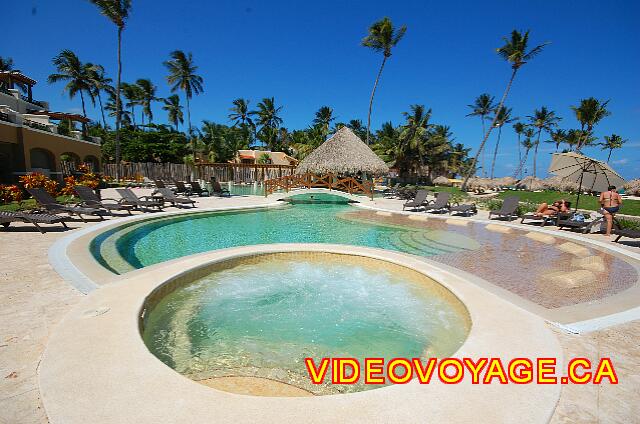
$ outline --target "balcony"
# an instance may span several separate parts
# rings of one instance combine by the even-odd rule
[[[22,122],[23,125],[36,129],[53,133],[52,129],[47,125],[34,121],[27,119],[23,119]]]
[[[37,106],[43,109],[47,109],[47,104],[46,106],[43,102],[31,99],[28,98],[28,97],[21,94],[20,95],[20,99],[24,101]]]
[[[10,118],[8,114],[3,112],[0,112],[0,121],[11,122]]]

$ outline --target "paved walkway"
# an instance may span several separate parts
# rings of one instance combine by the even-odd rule
[[[0,424],[27,423],[46,423],[47,419],[40,400],[38,388],[37,367],[50,333],[65,314],[82,296],[58,276],[48,263],[47,252],[55,240],[70,233],[67,231],[51,231],[43,236],[27,225],[14,224],[11,231],[0,231],[0,256],[2,263],[0,270],[0,369]],[[583,356],[596,360],[601,357],[611,357],[620,381],[619,385],[571,385],[563,386],[560,401],[551,423],[637,423],[640,416],[640,376],[638,372],[640,368],[640,320],[581,335],[567,335],[555,329],[567,357]],[[200,207],[264,204],[271,201],[261,197],[236,197],[231,199],[211,198],[197,199]],[[380,199],[368,204],[395,210],[401,210],[401,201]],[[94,223],[71,222],[69,227],[80,228]],[[629,243],[625,248],[638,252],[638,244]],[[593,239],[606,240],[602,235],[589,235]],[[139,195],[145,194],[145,190],[138,190]],[[107,192],[105,197],[116,197]]]

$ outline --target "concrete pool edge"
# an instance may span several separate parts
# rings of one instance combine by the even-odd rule
[[[147,294],[165,281],[192,268],[211,262],[249,254],[289,251],[311,251],[359,255],[379,259],[416,270],[435,280],[455,294],[466,306],[471,316],[472,326],[467,340],[455,356],[512,358],[518,356],[559,358],[558,368],[562,369],[563,354],[557,339],[540,318],[431,263],[405,254],[370,248],[323,244],[273,244],[226,249],[204,253],[149,267],[135,276],[125,275],[115,282],[93,292],[71,311],[53,333],[42,360],[39,375],[42,398],[52,423],[96,422],[157,421],[199,422],[214,416],[223,421],[308,420],[311,416],[317,421],[335,420],[348,415],[359,421],[408,421],[417,416],[428,416],[440,421],[482,417],[487,422],[547,422],[554,410],[561,386],[507,385],[473,386],[469,384],[453,385],[421,385],[416,382],[359,393],[311,398],[260,398],[223,392],[205,387],[176,373],[156,359],[146,348],[138,332],[138,313]],[[461,400],[468,400],[463,408],[459,408]],[[107,310],[99,316],[94,312]]]

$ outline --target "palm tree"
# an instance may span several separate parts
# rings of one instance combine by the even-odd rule
[[[125,104],[125,106],[131,109],[130,114],[134,128],[136,126],[135,111],[135,106],[142,104],[142,95],[141,88],[137,85],[124,82],[121,84],[121,88],[122,94],[127,101]]]
[[[601,101],[593,97],[585,99],[582,99],[579,106],[573,106],[571,107],[575,114],[576,118],[581,124],[581,128],[583,137],[576,147],[576,151],[580,151],[584,146],[588,145],[588,140],[593,134],[593,127],[599,123],[604,118],[611,114],[606,108],[610,100],[605,101]]]
[[[526,128],[526,124],[525,124],[521,122],[516,122],[513,126],[514,131],[517,135],[518,153],[519,162],[521,162],[522,158],[522,151],[521,137],[523,133]]]
[[[496,114],[495,124],[498,128],[498,135],[494,151],[491,169],[490,178],[494,178],[495,163],[496,161],[500,140],[501,136],[502,128],[505,124],[508,124],[518,119],[517,117],[511,117],[512,109],[503,106]]]
[[[282,124],[283,120],[278,114],[282,109],[282,106],[276,108],[274,97],[269,98],[263,98],[262,101],[257,104],[257,109],[248,113],[252,116],[257,116],[257,125],[261,126],[259,133],[260,140],[270,148],[274,146],[277,138],[277,128]]]
[[[70,50],[66,49],[58,54],[53,60],[53,64],[56,66],[57,72],[49,75],[48,80],[50,84],[56,83],[60,81],[66,81],[65,91],[67,91],[70,98],[74,98],[76,94],[80,94],[82,105],[83,115],[86,119],[86,109],[84,97],[85,92],[92,98],[92,84],[90,78],[91,73],[93,68],[93,64],[83,64],[79,59],[75,53]]]
[[[622,139],[622,137],[613,133],[611,136],[604,136],[605,142],[600,144],[602,146],[602,150],[609,150],[607,159],[607,163],[609,163],[612,152],[614,149],[618,149],[623,147],[623,145],[629,140]]]
[[[13,70],[13,65],[14,63],[12,58],[8,57],[4,58],[5,57],[0,56],[0,71],[3,72],[9,71]]]
[[[550,136],[550,140],[546,140],[545,142],[554,144],[556,151],[557,152],[558,152],[561,144],[567,141],[567,133],[565,130],[561,129],[556,129],[558,130],[551,130],[549,133]]]
[[[352,119],[345,125],[349,128],[356,134],[359,138],[364,139],[366,138],[366,130],[363,125],[362,121],[359,119]]]
[[[483,93],[477,97],[472,105],[467,105],[472,109],[472,113],[465,116],[478,116],[481,118],[482,128],[482,137],[485,133],[485,121],[489,115],[495,110],[494,97],[487,93]],[[484,151],[482,153],[482,171],[484,176],[486,176],[485,158]]]
[[[239,125],[246,125],[253,126],[253,122],[250,116],[249,107],[250,101],[242,98],[238,98],[232,101],[234,106],[230,109],[230,113],[228,116],[229,120],[232,121],[234,126]]]
[[[522,66],[541,52],[547,43],[539,45],[527,51],[529,36],[529,30],[523,34],[517,30],[513,30],[510,38],[504,38],[505,44],[501,47],[497,49],[497,53],[508,62],[511,63],[512,71],[511,77],[508,83],[498,106],[498,109],[502,108],[518,71]],[[468,172],[462,185],[462,190],[466,189],[468,180],[471,176],[471,172],[475,169],[478,157],[482,151],[487,140],[495,124],[495,115],[494,120],[487,131],[478,151],[475,156],[470,167],[470,171]]]
[[[406,123],[401,128],[399,137],[400,141],[401,159],[401,170],[416,170],[419,174],[424,166],[424,158],[426,154],[426,148],[425,139],[430,126],[429,121],[432,113],[431,109],[426,110],[424,105],[410,105],[411,112],[403,112],[403,115],[406,119]]]
[[[177,94],[173,94],[164,100],[163,110],[167,111],[168,115],[168,121],[175,126],[176,131],[178,131],[178,124],[184,123],[182,107],[180,104],[180,99]]]
[[[139,103],[142,107],[142,125],[144,125],[144,116],[146,115],[149,119],[149,123],[151,123],[153,118],[153,114],[151,109],[151,105],[153,101],[157,101],[156,93],[157,87],[152,83],[150,79],[137,79],[136,84],[139,89]]]
[[[313,121],[312,120],[313,125],[320,127],[322,131],[323,135],[325,139],[329,133],[329,129],[332,121],[334,121],[336,117],[333,117],[333,110],[328,106],[321,106],[315,114]]]
[[[131,0],[88,0],[98,7],[101,13],[114,23],[117,28],[117,58],[118,66],[116,82],[116,92],[115,96],[116,116],[115,151],[115,156],[116,164],[120,165],[120,143],[119,138],[120,120],[123,116],[120,112],[122,108],[120,96],[120,91],[122,67],[121,55],[122,35],[131,7]],[[116,180],[119,180],[119,166],[116,166]]]
[[[528,126],[524,129],[523,134],[525,138],[521,143],[525,150],[523,157],[515,171],[512,177],[516,178],[519,173],[522,176],[528,157],[529,152],[534,146],[533,138],[535,135],[535,130]]]
[[[196,74],[197,68],[193,62],[193,58],[191,53],[185,54],[183,51],[178,50],[171,52],[171,59],[163,64],[168,68],[169,72],[167,79],[169,85],[172,85],[171,90],[173,92],[180,90],[184,91],[186,99],[187,115],[189,137],[191,137],[192,129],[190,115],[190,98],[195,94],[200,94],[203,90],[203,78]],[[195,144],[193,148],[195,160]]]
[[[120,120],[124,125],[132,125],[131,112],[125,109],[119,108],[116,105],[115,90],[109,93],[109,98],[105,105],[105,110],[109,112],[108,116],[118,119],[117,114],[117,109],[121,109],[119,111],[120,118],[119,116]]]
[[[89,73],[89,78],[91,87],[92,97],[97,97],[98,99],[104,128],[107,127],[101,95],[102,91],[109,93],[113,92],[115,90],[111,85],[113,79],[106,77],[104,67],[100,65],[93,65]]]
[[[534,114],[528,117],[530,121],[530,125],[537,128],[537,138],[534,146],[533,169],[533,177],[536,178],[536,166],[537,154],[542,131],[549,133],[557,124],[562,119],[556,116],[555,112],[548,109],[544,106],[539,109],[534,110]]]
[[[375,81],[370,99],[368,114],[366,141],[367,144],[370,144],[370,136],[371,116],[373,101],[376,89],[385,64],[387,60],[391,55],[392,48],[395,47],[405,34],[407,29],[404,25],[397,29],[393,28],[393,24],[389,18],[387,17],[372,24],[368,30],[368,35],[362,41],[362,45],[370,48],[377,52],[383,52],[383,60]]]

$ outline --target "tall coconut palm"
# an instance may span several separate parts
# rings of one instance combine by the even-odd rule
[[[545,43],[528,50],[529,38],[529,30],[523,34],[517,30],[513,30],[511,34],[510,38],[504,38],[505,44],[501,47],[496,49],[498,54],[511,65],[512,71],[511,77],[508,83],[498,106],[498,109],[502,108],[518,71],[521,67],[541,52],[548,43]],[[471,172],[475,169],[478,158],[483,149],[496,122],[492,122],[474,158],[470,167],[470,171],[468,172],[462,185],[462,190],[466,189],[468,180],[471,176]]]
[[[137,79],[136,84],[139,89],[139,101],[142,108],[142,125],[144,125],[144,117],[147,116],[148,118],[148,122],[151,123],[153,119],[153,115],[151,107],[153,101],[157,101],[156,93],[157,87],[152,83],[150,79]]]
[[[593,128],[604,118],[611,114],[607,109],[608,101],[601,101],[593,97],[582,99],[579,106],[573,106],[571,107],[575,114],[576,118],[581,123],[582,138],[576,147],[576,151],[580,151],[584,146],[588,145],[587,141],[593,134]]]
[[[521,161],[520,162],[513,175],[514,178],[516,178],[518,174],[523,175],[526,165],[528,157],[530,151],[534,146],[534,138],[536,133],[534,129],[527,126],[523,132],[524,139],[521,143],[525,151]]]
[[[495,164],[498,152],[502,129],[503,126],[512,122],[518,119],[517,117],[511,117],[512,109],[504,106],[496,112],[495,126],[499,128],[498,129],[498,134],[494,151],[491,169],[490,178],[494,179]]]
[[[402,126],[399,134],[401,154],[401,168],[406,171],[414,170],[419,174],[424,166],[424,158],[427,152],[425,140],[428,134],[428,129],[431,127],[429,123],[432,113],[431,109],[427,109],[422,105],[410,105],[410,112],[403,112],[403,116],[406,118],[406,123]]]
[[[13,70],[13,66],[14,64],[13,59],[10,57],[4,57],[0,56],[0,71],[3,72],[9,71]]]
[[[179,90],[184,91],[186,100],[188,129],[190,139],[192,130],[190,115],[190,100],[192,96],[203,92],[203,78],[196,74],[198,67],[194,65],[192,53],[185,54],[182,50],[176,50],[171,53],[171,59],[163,63],[169,71],[167,78],[168,83],[172,86],[170,91],[175,92]],[[193,144],[194,159],[195,157],[195,144]]]
[[[248,113],[251,115],[257,116],[257,124],[266,127],[276,129],[282,124],[283,120],[278,114],[282,110],[282,106],[278,107],[275,106],[275,101],[274,96],[270,98],[263,98],[262,101],[257,104],[257,109]]]
[[[482,126],[482,136],[484,137],[486,131],[485,126],[485,122],[490,114],[497,110],[494,103],[494,97],[487,93],[483,93],[477,97],[472,105],[468,105],[472,110],[472,112],[466,116],[479,116],[481,120]],[[485,156],[484,152],[485,151],[481,152],[482,158],[482,172],[485,177],[486,175]]]
[[[543,131],[550,133],[557,125],[561,118],[556,116],[555,112],[548,109],[544,106],[539,109],[534,110],[534,114],[532,116],[528,116],[531,126],[537,129],[537,136],[534,147],[533,166],[533,177],[536,178],[537,166],[537,156],[541,135]]]
[[[407,29],[404,25],[397,29],[395,29],[391,20],[387,16],[383,19],[372,24],[368,30],[368,35],[362,41],[362,45],[370,48],[377,52],[383,52],[383,60],[380,67],[375,81],[370,99],[367,122],[366,144],[370,144],[370,133],[372,106],[377,86],[387,59],[391,56],[391,51],[399,42],[405,34]]]
[[[66,49],[58,54],[52,61],[57,70],[57,73],[50,74],[47,81],[51,84],[61,81],[67,82],[64,90],[68,93],[70,98],[74,98],[76,94],[80,94],[82,105],[83,116],[86,118],[86,109],[84,95],[86,92],[91,98],[92,94],[92,84],[90,78],[93,65],[89,64],[83,64],[73,51]]]
[[[602,150],[609,150],[607,159],[607,163],[609,162],[612,154],[613,150],[622,148],[623,146],[628,140],[623,139],[622,137],[616,134],[612,134],[611,136],[604,136],[605,142],[600,144],[602,146]]]
[[[250,116],[249,105],[250,101],[242,98],[238,98],[232,101],[234,106],[230,109],[230,113],[228,116],[229,120],[232,121],[234,126],[239,125],[246,125],[253,126],[253,122]]]
[[[101,13],[115,24],[117,28],[117,71],[115,100],[116,112],[115,155],[116,164],[119,165],[120,161],[120,141],[119,137],[120,123],[122,116],[120,112],[122,108],[120,96],[120,91],[122,67],[121,54],[122,38],[122,34],[131,9],[131,0],[88,0],[92,3],[97,6]],[[119,180],[119,166],[116,166],[116,180]]]
[[[549,133],[550,139],[545,141],[545,142],[553,144],[555,147],[555,151],[558,152],[561,144],[566,142],[567,138],[567,133],[565,130],[561,129],[556,129],[558,130],[551,130]]]
[[[111,85],[112,79],[106,76],[104,67],[100,65],[92,65],[89,75],[89,78],[92,90],[92,96],[98,99],[104,128],[107,127],[104,110],[101,93],[103,92],[110,93],[114,91],[114,89]]]
[[[124,82],[121,85],[121,89],[122,95],[126,100],[125,107],[130,108],[130,115],[134,127],[136,126],[136,122],[135,107],[142,104],[142,97],[141,88],[137,85]]]
[[[182,110],[183,108],[180,104],[180,100],[179,95],[174,94],[163,100],[164,104],[162,108],[167,112],[168,116],[168,120],[171,124],[175,126],[176,131],[178,131],[178,124],[184,123],[183,111]]]
[[[315,114],[313,121],[312,120],[313,125],[317,126],[321,129],[324,139],[328,136],[331,123],[335,118],[333,115],[333,110],[328,106],[321,106]]]
[[[521,122],[516,122],[513,126],[514,131],[517,135],[518,153],[519,163],[522,159],[522,150],[521,137],[523,133],[526,128],[526,124],[525,124]]]

